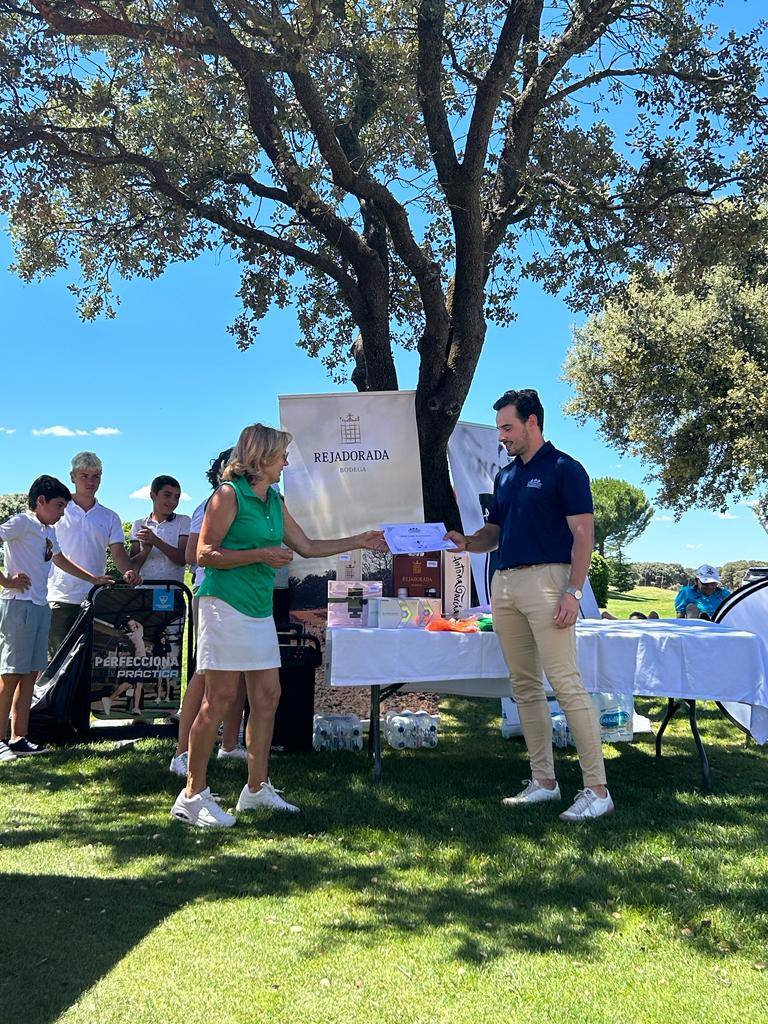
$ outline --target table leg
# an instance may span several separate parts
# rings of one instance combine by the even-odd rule
[[[711,793],[709,762],[698,729],[696,711],[696,700],[687,701],[691,731],[700,757],[702,772],[702,787],[704,793]]]
[[[669,723],[676,713],[680,706],[677,700],[668,697],[668,704],[665,716],[657,731],[655,744],[656,746],[656,757],[661,758],[661,744],[663,735]]]
[[[374,760],[374,782],[378,785],[381,781],[382,768],[381,755],[380,712],[380,686],[371,686],[371,714],[369,732],[369,756],[371,752]]]

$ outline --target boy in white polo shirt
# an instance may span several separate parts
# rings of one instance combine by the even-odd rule
[[[93,585],[112,583],[109,577],[93,575],[64,556],[57,541],[53,526],[62,516],[71,497],[68,488],[54,477],[44,475],[34,481],[28,495],[29,510],[13,516],[0,525],[0,539],[4,541],[5,571],[0,576],[0,584],[4,588],[0,594],[0,762],[42,752],[42,748],[28,741],[26,735],[35,680],[38,674],[47,664],[47,647],[51,613],[47,601],[47,578],[51,564]],[[11,708],[13,713],[10,744],[5,742]]]
[[[76,564],[97,575],[103,574],[106,570],[107,548],[111,551],[116,566],[123,575],[124,582],[133,585],[141,581],[139,575],[131,568],[128,554],[125,548],[122,524],[118,515],[98,502],[95,495],[101,483],[102,462],[94,452],[84,451],[73,456],[71,467],[71,480],[75,487],[73,498],[55,529],[56,536],[63,553]],[[75,622],[90,589],[89,583],[61,570],[53,569],[48,580],[48,601],[51,606],[52,615],[48,649],[49,659],[53,657]]]
[[[151,514],[134,522],[130,535],[130,563],[135,570],[141,572],[144,579],[170,579],[183,583],[186,564],[185,548],[190,531],[190,516],[175,513],[181,494],[181,487],[176,479],[167,475],[161,475],[153,479],[149,488],[153,506]]]

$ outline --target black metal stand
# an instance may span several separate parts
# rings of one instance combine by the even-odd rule
[[[370,717],[368,744],[368,756],[374,760],[374,784],[381,783],[382,770],[380,715],[381,702],[399,691],[404,684],[399,683],[383,687],[377,685],[371,686]]]
[[[660,726],[656,736],[656,757],[661,758],[661,747],[663,735],[670,721],[680,709],[687,705],[688,714],[691,731],[699,754],[702,772],[702,788],[705,793],[711,793],[710,772],[708,758],[702,742],[697,723],[696,708],[696,699],[669,698],[666,714]]]

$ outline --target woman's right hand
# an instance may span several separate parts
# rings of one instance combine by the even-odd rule
[[[293,557],[293,551],[288,548],[282,547],[268,547],[259,549],[260,557],[260,561],[274,568],[280,568],[290,563]]]

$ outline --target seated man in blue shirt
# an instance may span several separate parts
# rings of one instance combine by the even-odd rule
[[[686,613],[690,605],[695,605],[699,611],[699,616],[705,614],[711,619],[724,600],[730,595],[730,590],[722,585],[717,569],[713,565],[703,564],[697,570],[694,582],[682,587],[675,598],[676,617],[681,618],[692,617]]]

